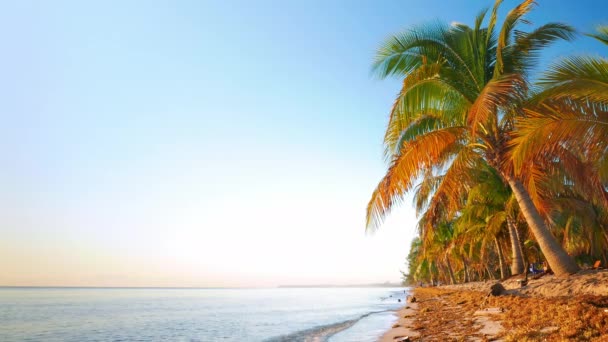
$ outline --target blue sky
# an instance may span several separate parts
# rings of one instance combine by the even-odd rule
[[[377,80],[369,73],[374,51],[387,36],[409,26],[436,19],[470,23],[481,8],[492,5],[491,1],[185,1],[21,2],[2,5],[0,25],[1,114],[0,137],[0,270],[0,285],[268,286],[293,282],[378,282],[398,279],[416,221],[409,204],[396,213],[375,237],[364,236],[364,209],[370,193],[384,172],[381,141],[388,111],[399,86],[398,80]],[[542,1],[530,17],[533,24],[562,20],[586,32],[604,21],[608,5],[600,1]],[[580,38],[573,44],[561,44],[547,52],[547,62],[560,55],[591,52],[606,55],[606,49],[589,38]],[[503,13],[518,2],[504,1]]]

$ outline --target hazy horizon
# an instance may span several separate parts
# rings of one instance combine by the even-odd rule
[[[365,235],[365,208],[370,195],[385,171],[382,142],[387,116],[401,81],[379,81],[369,73],[374,53],[386,37],[410,26],[434,20],[471,23],[479,10],[495,1],[384,1],[375,2],[313,1],[285,3],[276,1],[180,2],[20,2],[5,4],[0,23],[4,43],[0,60],[5,82],[1,83],[3,123],[0,127],[0,286],[185,287],[273,287],[292,284],[358,284],[399,282],[411,240],[416,234],[416,217],[409,201],[393,213],[376,235]],[[582,1],[571,3],[541,1],[530,17],[535,24],[561,20],[586,33],[604,22],[605,5],[597,5],[592,14]],[[581,35],[574,43],[559,43],[545,54],[547,63],[564,54],[605,53],[606,49]],[[514,7],[518,1],[504,1],[501,14]]]
[[[231,287],[195,286],[79,286],[59,285],[55,286],[35,285],[0,285],[0,288],[45,288],[88,289],[86,288],[95,289],[265,289],[288,288],[339,288],[343,287],[347,288],[352,287],[370,287],[374,288],[379,287],[401,287],[402,283],[385,282],[383,283],[353,284],[312,284],[308,285],[300,284],[281,284],[274,286],[235,286]]]

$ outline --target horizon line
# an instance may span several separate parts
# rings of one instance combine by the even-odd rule
[[[352,287],[403,287],[404,285],[396,283],[371,283],[369,284],[344,284],[340,285],[324,284],[310,284],[312,285],[298,284],[292,285],[286,284],[271,286],[245,286],[231,287],[211,286],[207,287],[203,286],[84,286],[62,285],[0,285],[0,289],[21,288],[47,288],[86,289],[266,289],[289,288],[329,288]]]

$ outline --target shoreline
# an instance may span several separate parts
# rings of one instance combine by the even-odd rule
[[[505,341],[537,340],[558,341],[576,339],[594,341],[608,341],[608,270],[592,271],[588,270],[566,277],[557,277],[553,275],[547,275],[537,279],[528,278],[528,286],[521,287],[519,281],[523,276],[511,277],[501,282],[505,289],[501,296],[488,296],[490,287],[498,281],[475,282],[463,284],[434,287],[413,287],[411,293],[417,300],[413,303],[408,302],[397,313],[397,320],[391,329],[384,333],[378,341],[383,342],[405,341],[408,336],[410,341],[429,340]]]
[[[392,342],[396,341],[407,336],[412,337],[419,337],[420,334],[412,328],[413,326],[418,309],[418,303],[407,303],[404,307],[400,309],[395,313],[397,316],[397,321],[393,324],[392,328],[383,334],[380,338],[379,342]],[[412,289],[412,295],[414,295],[415,289]]]

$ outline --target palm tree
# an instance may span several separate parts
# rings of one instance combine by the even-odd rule
[[[524,115],[516,118],[514,139],[510,142],[513,147],[512,154],[516,172],[521,172],[523,163],[545,157],[544,163],[559,160],[559,164],[568,166],[564,170],[577,186],[588,186],[581,192],[589,195],[589,199],[598,205],[608,208],[608,127],[608,59],[602,57],[584,56],[566,57],[552,65],[540,80],[538,92],[524,106]],[[598,33],[591,36],[608,45],[608,26],[599,26]]]
[[[500,265],[501,278],[505,278],[507,273],[505,269],[503,251],[499,238],[504,237],[503,231],[508,228],[512,249],[512,262],[511,271],[513,275],[522,273],[524,269],[523,260],[521,256],[520,240],[515,228],[511,221],[513,204],[511,191],[492,170],[488,170],[483,176],[478,179],[478,183],[469,192],[466,204],[460,211],[460,215],[457,221],[458,231],[465,232],[468,239],[481,239],[486,246],[489,242],[494,242]]]
[[[512,196],[506,204],[506,220],[510,238],[512,253],[511,270],[511,274],[514,275],[524,273],[525,269],[524,257],[522,249],[522,241],[517,228],[516,220],[512,214],[511,215],[513,205],[512,203],[516,202]]]
[[[513,147],[511,152],[515,171],[534,184],[537,190],[533,197],[545,211],[549,222],[561,229],[556,232],[562,239],[565,246],[575,255],[584,250],[595,258],[606,258],[603,252],[608,241],[605,222],[608,209],[608,107],[608,58],[593,56],[565,57],[550,67],[541,78],[537,91],[524,106],[524,115],[518,117],[514,124],[516,129],[510,143]],[[608,26],[599,26],[597,34],[588,34],[608,46]],[[543,174],[552,173],[541,182],[535,176],[542,167]]]
[[[367,209],[367,230],[376,230],[390,210],[416,183],[425,173],[441,177],[430,202],[427,227],[432,227],[444,213],[456,213],[465,188],[458,185],[473,175],[476,166],[483,163],[492,167],[510,187],[529,226],[556,274],[575,273],[579,268],[551,233],[533,202],[527,189],[514,171],[507,154],[514,120],[519,113],[517,106],[525,101],[528,91],[527,74],[536,64],[540,50],[555,40],[573,38],[574,29],[566,25],[557,23],[546,24],[530,32],[514,30],[534,5],[534,1],[527,0],[509,12],[500,30],[496,33],[497,11],[501,1],[497,0],[486,27],[481,28],[488,10],[482,11],[476,18],[474,28],[460,23],[452,25],[431,24],[414,28],[390,39],[378,52],[374,68],[380,77],[396,76],[403,77],[403,84],[391,111],[385,137],[385,155],[390,164],[386,174],[373,193]]]

